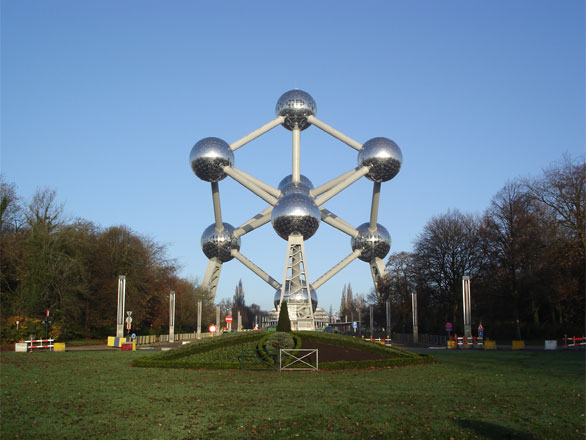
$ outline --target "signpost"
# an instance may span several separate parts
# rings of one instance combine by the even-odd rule
[[[478,338],[483,339],[484,337],[484,328],[482,324],[481,322],[478,328]]]
[[[133,311],[126,311],[127,315],[128,315],[125,321],[126,321],[126,325],[127,335],[129,335],[130,334],[131,324],[133,320],[131,316],[132,312]]]
[[[445,327],[445,329],[448,334],[448,340],[449,340],[451,335],[449,334],[452,332],[453,328],[453,326],[451,322],[446,322]]]

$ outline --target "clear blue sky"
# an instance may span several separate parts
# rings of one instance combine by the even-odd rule
[[[394,252],[408,251],[430,217],[453,209],[480,214],[508,179],[537,174],[566,151],[575,157],[585,152],[585,4],[583,0],[407,1],[299,1],[292,3],[268,1],[51,1],[3,0],[1,12],[1,111],[1,171],[26,199],[41,185],[55,189],[70,216],[88,219],[104,227],[123,224],[168,246],[168,255],[181,265],[181,276],[203,278],[207,261],[200,248],[200,234],[213,220],[210,185],[193,176],[187,160],[192,145],[203,137],[218,136],[230,143],[274,118],[274,105],[281,94],[295,87],[309,92],[317,102],[319,118],[362,143],[375,136],[391,137],[401,147],[405,159],[399,176],[382,186],[379,220],[391,233]],[[291,134],[280,127],[235,152],[236,166],[275,186],[291,169]],[[301,137],[301,171],[317,185],[356,166],[356,152],[312,126]],[[351,251],[348,237],[322,223],[316,235],[306,243],[308,270],[313,281]],[[278,280],[282,279],[286,244],[268,225],[243,237],[241,252]],[[274,291],[235,260],[224,265],[216,299],[231,298],[237,281],[242,278],[247,302],[270,308]],[[367,293],[373,286],[368,265],[357,260],[318,290],[320,307],[338,309],[343,284],[351,282],[355,294]],[[228,178],[220,183],[224,221],[237,226],[267,205]],[[364,178],[325,206],[355,226],[368,221],[372,183]]]

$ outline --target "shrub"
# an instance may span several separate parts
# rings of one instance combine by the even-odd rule
[[[277,355],[280,349],[290,349],[294,348],[295,344],[294,338],[291,334],[284,332],[275,332],[266,340],[265,344],[265,348],[268,354],[273,356]]]
[[[283,301],[281,305],[280,310],[277,327],[277,332],[291,332],[291,324],[288,312],[287,302]]]

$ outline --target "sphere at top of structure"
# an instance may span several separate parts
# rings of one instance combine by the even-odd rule
[[[313,236],[318,229],[321,218],[320,211],[313,199],[303,192],[293,191],[282,196],[272,210],[271,219],[272,225],[274,229],[281,238],[288,240],[289,235],[300,234],[306,240]]]
[[[307,300],[307,288],[304,288],[296,293],[290,296],[285,295],[283,300],[287,303],[290,298],[294,302],[302,302]],[[310,289],[312,308],[313,312],[315,312],[317,308],[318,303],[318,299],[316,291],[314,289]],[[276,290],[274,297],[274,306],[277,311],[280,303],[281,290]],[[286,280],[285,293],[289,290],[290,280]]]
[[[384,258],[390,250],[391,244],[391,240],[390,235],[386,228],[377,223],[375,232],[369,229],[370,223],[364,223],[357,228],[358,232],[358,236],[351,239],[351,246],[353,251],[359,249],[363,252],[361,254],[358,258],[363,261],[370,262],[376,258]]]
[[[200,179],[210,182],[217,182],[225,178],[226,174],[223,171],[223,167],[234,165],[234,155],[228,144],[221,139],[214,137],[208,137],[197,142],[192,149],[190,153],[190,164],[193,171]]]
[[[284,116],[285,120],[282,125],[289,130],[296,128],[303,130],[311,124],[307,120],[308,116],[317,114],[317,107],[313,98],[307,93],[301,90],[295,89],[283,94],[279,99],[275,108],[275,112],[277,116]]]
[[[391,140],[383,137],[379,137],[368,140],[363,146],[358,155],[358,166],[366,165],[371,167],[369,173],[365,176],[369,179],[376,182],[384,182],[390,180],[398,174],[403,160],[402,153],[397,144]]]
[[[234,237],[234,227],[227,223],[223,223],[223,231],[217,232],[215,223],[207,227],[204,231],[201,237],[201,246],[204,253],[208,259],[217,258],[222,262],[230,261],[233,257],[230,250],[234,249],[239,250],[241,242],[239,237]]]
[[[300,181],[296,186],[293,182],[293,178],[291,174],[282,179],[277,188],[285,194],[292,190],[298,192],[296,189],[298,189],[308,194],[310,190],[315,189],[312,183],[305,175],[300,175]]]

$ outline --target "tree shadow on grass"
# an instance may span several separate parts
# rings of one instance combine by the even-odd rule
[[[529,433],[520,431],[496,424],[484,422],[476,420],[458,420],[457,422],[464,428],[472,430],[486,438],[493,440],[506,440],[510,439],[521,440],[534,440],[537,438]]]

